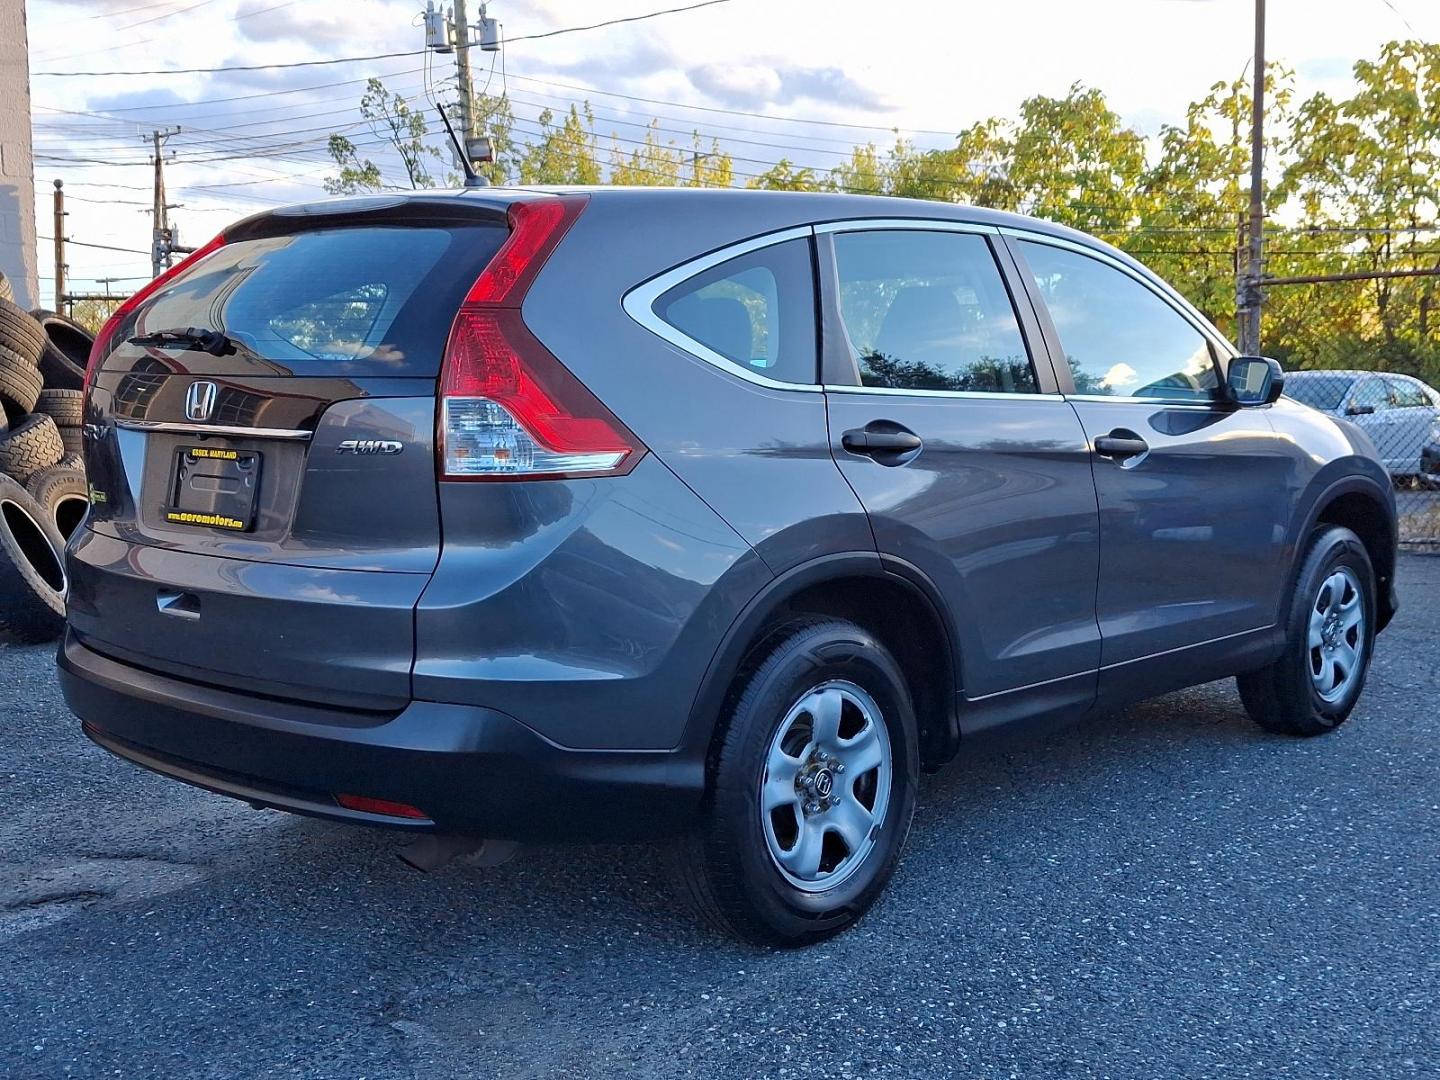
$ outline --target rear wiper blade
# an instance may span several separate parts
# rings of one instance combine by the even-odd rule
[[[200,350],[219,357],[235,351],[235,342],[222,332],[203,328],[190,327],[182,329],[166,329],[130,338],[129,343],[135,345],[165,347],[177,346],[187,350]]]

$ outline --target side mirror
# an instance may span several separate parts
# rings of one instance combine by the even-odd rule
[[[1281,396],[1284,386],[1284,373],[1279,361],[1266,357],[1238,357],[1231,360],[1228,370],[1226,383],[1229,399],[1242,407],[1253,407],[1271,404]]]
[[[1352,416],[1367,415],[1374,414],[1376,410],[1374,404],[1368,404],[1352,403],[1346,409],[1346,415]]]

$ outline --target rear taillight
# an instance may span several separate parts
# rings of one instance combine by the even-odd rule
[[[584,196],[568,196],[515,203],[509,208],[510,235],[468,293],[451,329],[440,382],[438,449],[440,478],[448,480],[511,480],[618,475],[629,471],[646,451],[636,438],[527,328],[520,313],[526,289],[586,204]]]
[[[85,389],[87,397],[100,364],[119,343],[116,339],[125,320],[146,300],[185,269],[209,255],[224,244],[224,237],[222,233],[159,276],[153,279],[121,304],[105,323],[93,343],[88,357],[85,378]]]

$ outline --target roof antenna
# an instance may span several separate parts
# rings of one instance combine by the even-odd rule
[[[458,138],[444,109],[440,104],[436,103],[436,108],[439,113],[465,174],[464,186],[468,188],[488,186],[488,181],[476,172],[470,159],[463,146]]]

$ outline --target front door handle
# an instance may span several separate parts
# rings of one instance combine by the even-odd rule
[[[1094,439],[1094,450],[1096,454],[1119,461],[1139,456],[1147,452],[1150,448],[1147,442],[1134,433],[1123,429],[1118,429],[1106,435]]]
[[[870,428],[848,430],[842,434],[841,442],[843,447],[850,452],[869,455],[882,454],[901,454],[921,448],[924,442],[919,436],[907,430],[877,430]]]

